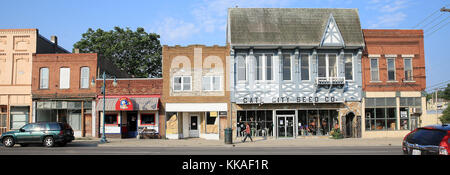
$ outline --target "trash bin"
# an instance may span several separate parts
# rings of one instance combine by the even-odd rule
[[[225,144],[232,144],[232,128],[228,128],[224,129],[225,138],[224,141],[225,139]]]

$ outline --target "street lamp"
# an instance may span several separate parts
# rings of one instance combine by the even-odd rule
[[[106,89],[105,85],[106,85],[105,81],[106,77],[106,73],[104,71],[102,76],[103,80],[103,84],[102,87],[101,92],[103,95],[103,109],[102,114],[103,122],[102,137],[100,141],[100,143],[106,143],[108,142],[106,138],[105,131],[105,107],[106,97],[105,93]],[[115,76],[114,75],[114,80],[113,85],[114,87],[117,86],[117,81]]]

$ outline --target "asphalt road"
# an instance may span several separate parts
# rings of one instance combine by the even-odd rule
[[[22,147],[17,145],[11,148],[0,146],[0,155],[402,155],[401,146],[371,146],[367,147],[359,146],[323,147],[100,147],[96,144],[90,143],[70,143],[63,147],[57,147],[47,148],[40,145],[31,145],[26,147]]]

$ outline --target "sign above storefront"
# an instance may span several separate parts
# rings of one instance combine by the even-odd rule
[[[131,100],[129,98],[125,97],[121,97],[116,103],[115,108],[118,111],[129,111],[133,110],[133,104]]]
[[[238,104],[262,104],[269,103],[273,104],[286,103],[333,103],[342,102],[337,98],[333,96],[325,97],[316,97],[311,96],[307,97],[258,97],[246,97],[242,98],[237,101]]]

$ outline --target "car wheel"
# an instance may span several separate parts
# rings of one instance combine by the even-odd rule
[[[13,138],[11,137],[5,137],[3,140],[3,145],[6,147],[10,147],[14,146],[15,142]]]
[[[23,147],[25,147],[29,145],[27,144],[21,143],[23,144],[19,144]]]
[[[55,143],[53,137],[49,136],[47,137],[45,137],[43,142],[44,144],[44,146],[49,147],[53,147]]]

